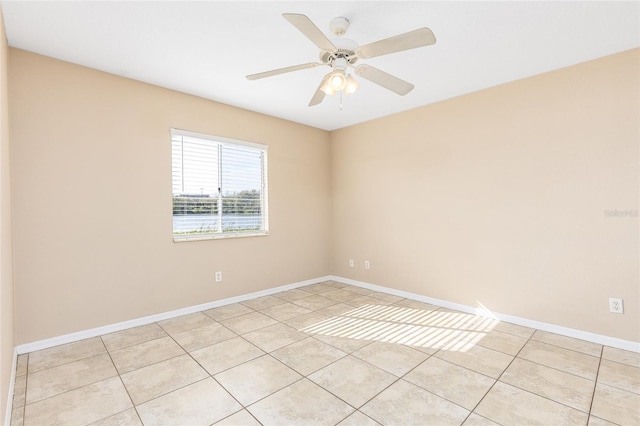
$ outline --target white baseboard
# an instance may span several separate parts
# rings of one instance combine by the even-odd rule
[[[255,298],[270,295],[303,286],[319,283],[330,280],[330,276],[325,276],[317,278],[293,283],[265,290],[206,303],[130,320],[51,338],[20,345],[16,346],[17,354],[22,354],[57,346],[130,328],[145,325],[164,320],[210,309]]]
[[[16,354],[22,354],[123,330],[129,328],[148,324],[192,313],[277,293],[304,286],[319,283],[330,280],[402,297],[446,308],[490,318],[531,328],[537,329],[608,346],[640,353],[640,342],[626,340],[584,331],[501,313],[493,312],[487,309],[465,305],[381,286],[338,276],[331,275],[289,284],[270,289],[211,302],[113,324],[20,345],[16,347]]]
[[[6,409],[4,425],[9,426],[10,424],[13,407],[13,399],[15,388],[15,384],[17,364],[17,356],[18,354],[16,348],[14,348],[13,355],[12,366],[9,385],[6,404]]]
[[[640,353],[640,342],[631,341],[608,336],[579,330],[543,322],[490,311],[486,308],[474,307],[420,295],[364,282],[350,279],[338,276],[330,276],[331,280],[368,289],[374,291],[378,291],[447,308],[463,312],[491,318],[510,323],[540,330],[575,338],[616,348]]]

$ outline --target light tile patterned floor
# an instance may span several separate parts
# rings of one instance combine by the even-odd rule
[[[298,425],[366,425],[389,424],[430,425],[640,425],[640,354],[453,311],[412,300],[333,282],[326,282],[19,356],[11,425]]]

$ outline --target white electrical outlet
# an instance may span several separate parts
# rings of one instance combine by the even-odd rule
[[[216,273],[215,271],[215,282],[222,282],[223,278],[222,276],[222,272],[221,271],[217,271]]]
[[[349,259],[349,267],[353,268],[354,266],[354,261],[353,259]]]
[[[610,312],[614,313],[618,313],[622,314],[624,312],[623,305],[623,299],[619,298],[609,298],[609,300]]]
[[[370,270],[370,262],[367,260],[365,260],[364,263],[364,269],[368,270],[369,268]]]

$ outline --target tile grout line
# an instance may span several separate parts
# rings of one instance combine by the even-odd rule
[[[430,355],[423,361],[403,375],[401,376],[396,376],[396,380],[395,380],[387,386],[367,400],[366,402],[359,407],[356,408],[356,411],[358,411],[374,399],[392,386],[401,381],[403,381],[409,384],[417,387],[433,395],[438,398],[441,398],[453,404],[466,410],[467,409],[454,402],[447,399],[419,386],[412,383],[403,378],[420,365],[421,365],[433,356],[434,354]],[[466,417],[465,419],[461,424],[462,425],[466,421]],[[369,416],[364,413],[361,413],[370,418]],[[377,422],[377,420],[372,418],[372,419]]]
[[[579,375],[569,371],[567,371],[551,366],[523,357],[519,359],[521,359],[535,364],[544,367],[563,373],[568,374],[575,377],[595,382],[595,377],[593,380],[589,378]],[[595,356],[573,351],[574,352],[589,356],[593,358],[599,358]],[[565,348],[559,347],[552,345],[548,346],[553,346],[560,349],[570,350]],[[542,342],[533,340],[533,342],[540,343]],[[598,367],[599,368],[600,361],[599,360]]]
[[[253,313],[258,311],[252,310],[252,312],[247,312],[236,315],[227,318],[221,319],[223,320],[218,320],[212,317],[208,314],[206,314],[206,311],[200,311],[205,315],[206,315],[217,323],[221,324],[223,326],[222,321],[225,321],[240,317],[241,316]]]
[[[221,325],[233,332],[239,336],[240,336],[256,331],[275,325],[276,324],[268,324],[246,332],[242,333],[239,332],[234,330],[221,322],[219,322],[220,324]],[[255,310],[254,312],[241,315],[230,319],[236,319],[242,316],[246,315],[250,315],[254,313],[257,313],[266,317],[272,320],[279,322],[281,322],[259,311]]]
[[[242,406],[240,410],[226,416],[209,425],[210,426],[214,426],[227,419],[243,411],[246,411],[260,426],[264,426],[264,424],[257,419],[246,407]]]
[[[413,371],[416,368],[421,365],[428,360],[432,358],[436,358],[438,360],[452,365],[472,372],[479,375],[483,376],[491,380],[497,381],[498,379],[492,377],[484,373],[482,373],[465,366],[457,364],[451,361],[441,358],[435,355],[441,350],[438,350],[432,354],[426,359],[418,365],[405,374],[406,375]],[[428,391],[428,389],[423,388],[419,385],[415,385],[421,388]],[[456,402],[450,401],[454,403]]]
[[[504,368],[502,372],[494,382],[491,386],[480,399],[470,412],[467,418],[472,415],[482,402],[500,380],[500,379],[504,374],[507,370],[518,357],[518,356],[522,351],[526,345],[530,342],[533,336],[534,332],[527,339],[527,340],[513,357],[509,364]],[[499,423],[494,420],[489,418],[492,422]],[[477,415],[481,414],[476,413]],[[480,416],[483,417],[485,416]]]
[[[493,380],[497,380],[493,378],[482,373],[477,372],[468,368],[437,357],[436,354],[442,349],[438,349],[432,354],[431,354],[423,361],[407,372],[403,376],[399,377],[406,382],[419,388],[435,396],[451,403],[468,411],[469,413],[462,422],[461,425],[465,423],[468,418],[473,412],[473,410],[470,410],[456,402],[453,401],[443,396],[439,395],[432,391],[410,381],[405,379],[405,377],[422,365],[430,359],[435,358],[444,362],[450,363],[456,366],[473,372],[484,376]],[[486,392],[488,393],[491,388]],[[492,420],[495,424],[496,422]]]
[[[158,326],[162,331],[165,335],[154,337],[121,347],[115,348],[117,349],[109,350],[107,347],[107,352],[111,352],[112,351],[114,352],[122,350],[141,344],[167,337],[169,335],[162,328]],[[114,334],[115,333],[110,333],[105,335],[95,336],[102,339],[105,336],[110,334]],[[144,327],[153,324],[157,325],[157,323],[151,323],[139,327]],[[106,346],[108,345],[105,345],[103,340],[103,344]],[[136,328],[138,327],[133,327]],[[131,329],[126,329],[129,330]],[[119,332],[114,332],[117,333]]]
[[[198,360],[194,358],[192,354],[188,351],[173,338],[170,334],[169,336],[190,358],[208,375],[208,378],[210,378],[217,384],[234,400],[242,407],[242,409],[229,415],[228,417],[240,411],[246,407],[221,383],[217,380],[213,376]],[[177,389],[175,389],[162,395],[163,396],[176,391],[177,390],[181,389],[207,379],[207,378],[202,379],[186,385]],[[238,337],[242,338],[242,336],[234,332]],[[249,344],[253,344],[245,339]],[[227,339],[222,341],[232,340],[231,339]],[[159,398],[161,396],[159,396],[153,399]],[[218,323],[220,322],[213,319]],[[224,324],[219,324],[222,325],[224,328]],[[215,422],[219,422],[221,419]],[[248,360],[244,363],[249,362]],[[147,402],[149,401],[145,401],[145,403]],[[217,342],[220,343],[222,342]],[[214,345],[209,345],[212,346]],[[227,370],[222,370],[225,371]]]
[[[569,348],[552,343],[547,342],[535,339],[533,339],[533,335],[531,341],[538,343],[546,345],[555,347],[556,348],[562,349],[574,352],[582,355],[589,356],[596,358],[600,357],[601,359],[601,355],[594,355],[578,350]],[[605,345],[597,344],[598,343],[594,343],[592,344],[600,346],[600,351],[602,354],[602,350]],[[566,337],[570,339],[581,340],[570,337]],[[537,328],[536,331],[538,331]],[[591,343],[593,342],[588,342]]]
[[[640,364],[638,364],[638,366],[615,360],[610,359],[602,357],[602,360],[605,361],[617,364],[619,365],[633,368],[638,369],[640,370]],[[608,346],[604,346],[603,344],[603,349]]]
[[[242,335],[239,336],[249,343],[256,347],[272,358],[279,363],[295,372],[301,376],[299,379],[287,385],[282,388],[275,391],[246,406],[240,403],[243,407],[245,409],[251,414],[247,407],[249,407],[256,404],[261,401],[288,387],[305,379],[317,386],[321,389],[327,392],[350,407],[354,409],[354,411],[348,415],[350,416],[359,409],[350,404],[321,385],[309,378],[310,375],[328,366],[333,364],[338,361],[345,358],[351,354],[346,352],[330,344],[324,342],[305,332],[301,332],[308,336],[304,338],[286,345],[280,348],[275,349],[271,352],[267,352],[263,350],[248,340],[243,338]],[[309,337],[314,339],[323,344],[325,344],[343,352],[345,355],[333,361],[319,369],[305,375],[291,367],[286,364],[271,354],[274,352],[285,347],[292,345],[301,341]],[[237,365],[224,371],[226,371],[230,369],[252,361],[256,358]],[[312,310],[308,313],[314,313],[326,308],[319,308],[321,309]],[[284,325],[289,326],[289,325],[281,321],[274,319],[277,322]],[[314,293],[311,295],[320,295],[320,293]],[[334,306],[336,305],[334,304],[327,307]],[[298,316],[306,315],[307,314],[302,314]],[[343,302],[338,302],[335,304],[342,303]],[[367,347],[370,343],[364,346]],[[224,389],[230,393],[226,388]],[[290,327],[294,329],[296,327]],[[220,385],[224,387],[225,387],[221,384]]]
[[[347,352],[345,356],[333,361],[325,366],[306,375],[294,369],[272,355],[272,352],[274,352],[285,347],[292,345],[301,341],[307,338],[302,339],[295,342],[293,342],[282,347],[274,350],[270,352],[266,352],[256,345],[241,336],[238,336],[242,338],[246,341],[260,350],[266,354],[259,357],[267,355],[269,356],[282,365],[300,375],[301,377],[293,382],[287,385],[282,388],[275,391],[246,406],[241,403],[242,407],[251,413],[247,408],[259,402],[292,385],[306,379],[312,383],[340,400],[357,411],[357,409],[350,404],[331,392],[309,378],[308,376],[323,368],[324,368],[350,355]],[[246,361],[242,363],[223,371],[228,370],[252,361],[258,358],[254,358],[254,359]],[[321,341],[317,339],[321,343],[326,344],[336,349],[340,349]],[[309,337],[314,338],[313,336],[309,336],[307,332],[302,332]],[[288,326],[289,325],[277,320],[281,324]],[[316,312],[320,309],[309,312],[312,313]],[[303,314],[299,316],[306,315],[307,314]],[[230,393],[226,388],[224,389]],[[224,387],[221,383],[220,385]]]
[[[122,374],[125,374],[145,368],[152,365],[156,365],[162,362],[180,357],[186,355],[188,355],[199,367],[203,369],[206,374],[225,390],[225,392],[229,393],[227,389],[218,382],[186,349],[175,340],[173,336],[166,331],[158,322],[152,323],[155,324],[163,330],[167,336],[158,337],[158,338],[145,341],[138,343],[137,344],[145,343],[151,341],[161,339],[168,337],[182,349],[184,353],[179,355],[174,356],[161,361],[155,362]],[[132,403],[133,407],[136,411],[136,413],[142,424],[144,424],[139,414],[138,409],[139,406],[174,392],[205,380],[207,379],[207,377],[193,382],[164,393],[141,403],[141,404],[136,405],[133,401],[129,392],[121,377],[120,373],[116,367],[116,371]],[[116,351],[137,345],[134,344],[116,350]],[[244,408],[245,407],[230,394],[230,396]],[[215,323],[220,323],[214,319],[210,317]],[[193,329],[189,329],[192,330],[200,327],[194,327]],[[226,339],[222,341],[230,340],[231,339]],[[205,311],[198,311],[203,313]],[[107,349],[110,357],[111,355]],[[236,413],[232,413],[232,415]],[[115,362],[114,365],[115,368]]]
[[[231,397],[239,403],[243,410],[246,410],[258,423],[262,424],[251,412],[248,408],[269,397],[285,389],[290,386],[294,385],[294,384],[306,379],[315,385],[342,401],[349,406],[353,408],[357,411],[357,409],[336,395],[335,395],[328,390],[321,386],[319,384],[308,378],[309,375],[306,375],[289,366],[271,354],[274,352],[281,349],[299,342],[309,337],[314,337],[308,335],[304,338],[288,344],[279,348],[275,349],[271,352],[267,352],[262,349],[258,346],[243,337],[243,335],[238,334],[238,336],[251,345],[255,347],[264,353],[264,354],[256,358],[251,359],[222,371],[215,374],[219,374],[230,369],[235,368],[252,361],[256,359],[264,356],[268,356],[270,357],[287,368],[290,369],[300,376],[300,378],[285,386],[270,393],[246,406],[239,401],[231,393],[223,384],[219,382],[207,371],[210,377],[218,383],[225,391],[231,395]],[[279,320],[272,318],[272,319],[280,324],[290,327],[289,325]],[[251,332],[260,330],[266,327],[263,327],[255,330],[244,334],[252,333]],[[320,309],[317,309],[307,313],[317,312]],[[337,361],[336,360],[326,365],[330,365]],[[338,358],[340,359],[344,358],[350,354],[346,354],[344,357]],[[260,310],[254,310],[257,312],[262,313]],[[309,374],[314,373],[319,370],[316,370]],[[307,315],[306,314],[302,314],[297,316]],[[293,317],[289,319],[297,318],[298,317]],[[295,326],[290,328],[295,329]],[[269,309],[268,307],[264,309]],[[308,334],[303,332],[301,333]],[[312,296],[315,294],[311,294]],[[325,344],[327,343],[321,342]],[[354,413],[350,413],[350,415]],[[198,362],[197,360],[194,361]]]
[[[126,387],[122,381],[120,375],[110,354],[105,347],[105,351],[91,356],[72,361],[68,363],[60,364],[60,366],[69,364],[73,362],[80,361],[93,357],[106,354],[109,358],[116,373],[116,375],[105,378],[70,389],[32,402],[27,405],[26,394],[28,391],[28,372],[29,368],[27,363],[27,371],[26,376],[27,383],[25,386],[25,400],[23,416],[23,421],[26,410],[26,406],[42,402],[58,396],[66,394],[85,387],[90,386],[115,377],[117,376],[120,380],[132,404],[132,407],[135,407]],[[48,369],[38,370],[35,374],[43,371],[50,370]],[[115,413],[106,417],[107,418],[120,413]],[[104,345],[100,336],[96,336],[99,337],[102,344]],[[95,420],[98,421],[103,420],[104,418]],[[24,355],[31,355],[28,353]]]
[[[551,398],[537,393],[519,386],[504,382],[500,382],[502,383],[539,397],[555,403],[576,411],[586,414],[588,414],[588,412],[576,408],[568,405],[562,402],[552,399]],[[589,379],[579,376],[575,376],[587,380],[594,383],[594,389],[595,387],[595,382]],[[544,367],[550,368],[550,367],[527,360],[525,360]],[[555,370],[563,373],[570,374],[561,370]],[[592,403],[593,395],[591,401]],[[523,360],[523,358],[519,358]]]
[[[443,349],[437,349],[434,353],[430,354],[420,351],[418,351],[428,356],[424,360],[401,376],[396,376],[396,380],[395,380],[390,384],[379,392],[374,395],[370,398],[363,404],[359,407],[356,407],[356,411],[360,412],[360,409],[366,405],[374,399],[383,392],[395,384],[402,380],[427,392],[433,395],[438,398],[442,398],[442,399],[451,403],[465,410],[469,411],[469,414],[461,424],[465,422],[468,417],[473,413],[473,410],[469,410],[466,408],[448,399],[418,385],[412,382],[405,380],[405,377],[410,373],[433,357]],[[355,358],[383,371],[385,371],[363,359],[354,356]],[[374,340],[372,342],[357,350],[361,350],[374,343]],[[353,356],[354,353],[358,351],[353,351],[355,352],[347,354],[345,357],[339,358],[342,359],[348,356]],[[493,379],[492,377],[484,375],[483,373],[477,373],[495,380],[497,383],[497,379]],[[401,301],[398,301],[388,306],[392,306]],[[459,365],[457,366],[462,368],[469,369],[466,367]],[[409,346],[402,344],[403,347],[407,347],[413,349]],[[361,413],[367,417],[370,417],[363,413]],[[331,392],[329,390],[325,389],[327,392]],[[434,310],[435,313],[439,308]],[[452,363],[453,365],[458,365],[456,364]],[[334,363],[338,361],[337,359]],[[448,362],[450,361],[442,360]],[[474,371],[473,369],[469,371]],[[395,376],[392,372],[391,374]],[[391,343],[394,344],[396,343]],[[496,351],[499,352],[501,351]],[[332,364],[327,364],[330,365]]]
[[[315,335],[299,330],[295,330],[305,334],[307,337],[291,343],[267,353],[270,356],[278,362],[300,375],[301,378],[282,388],[249,405],[250,406],[255,404],[262,400],[263,400],[288,387],[303,380],[306,380],[341,401],[354,410],[345,417],[336,423],[337,424],[343,421],[350,416],[359,411],[359,408],[354,406],[310,378],[309,376],[327,367],[336,363],[341,360],[351,356],[354,351],[350,353],[343,350],[342,349],[316,338]],[[307,374],[303,374],[275,357],[272,353],[276,351],[297,343],[308,338],[312,338],[320,343],[331,347],[344,353],[345,355],[328,363],[328,364]],[[321,310],[346,302],[337,300],[330,297],[323,296],[321,294],[339,289],[335,288],[336,289],[317,293],[312,293],[312,295],[317,295],[336,302],[334,304],[318,309],[312,310],[307,314],[316,313]],[[293,319],[306,314],[302,314],[298,316],[289,319]],[[371,342],[366,345],[363,348],[368,346],[374,342]],[[279,322],[283,324],[289,326],[280,320]],[[364,406],[368,401],[361,405]],[[353,308],[357,310],[357,307]],[[294,329],[296,327],[290,327]]]
[[[217,420],[216,422],[220,421],[245,409],[245,406],[239,401],[219,382],[213,376],[209,371],[194,358],[192,354],[183,347],[180,343],[176,341],[174,337],[158,323],[156,323],[168,336],[159,337],[158,339],[168,337],[179,347],[183,350],[184,353],[173,357],[144,366],[137,369],[132,370],[127,373],[141,369],[149,366],[158,364],[165,361],[186,355],[187,355],[206,373],[208,377],[198,380],[167,392],[157,396],[142,403],[138,405],[136,405],[132,402],[138,416],[140,418],[137,407],[143,404],[154,400],[174,392],[205,380],[208,378],[210,378],[222,388],[232,398],[240,405],[241,409],[227,416],[222,419]],[[215,323],[219,324],[225,328],[230,330],[218,321],[208,315],[203,311],[197,311],[203,314],[212,319]],[[230,329],[236,336],[228,339],[225,339],[210,346],[238,337],[243,337]],[[184,331],[189,331],[194,330],[198,328],[205,327],[203,326],[199,327],[195,327]],[[247,306],[243,305],[254,312],[259,312]],[[194,351],[206,348],[207,346],[192,350]],[[124,386],[128,394],[128,390],[123,382],[123,386]],[[239,316],[245,315],[247,313],[238,315]],[[253,344],[245,339],[249,344]],[[127,347],[134,346],[135,345],[131,345]],[[157,340],[156,338],[152,340]]]
[[[49,370],[55,368],[73,363],[79,361],[87,359],[107,352],[106,347],[104,352],[100,352],[85,356],[65,362],[48,367],[40,369],[31,373],[34,374]],[[74,342],[62,344],[51,348],[43,349],[45,351],[54,348],[70,345],[87,340],[96,339],[94,338],[99,338],[102,343],[101,336],[93,337]],[[28,355],[34,352],[41,352],[39,351],[34,351],[32,352],[25,353],[21,355]]]
[[[235,337],[223,340],[225,341],[230,340],[237,337],[242,339],[249,344],[260,350],[264,354],[257,357],[243,362],[216,373],[216,375],[248,363],[265,356],[269,356],[276,361],[300,375],[301,377],[293,382],[251,403],[252,404],[245,405],[240,401],[221,383],[203,366],[192,356],[190,352],[183,347],[176,341],[176,343],[207,373],[209,377],[215,381],[218,385],[242,407],[241,409],[215,422],[217,423],[241,411],[246,410],[260,425],[264,424],[258,420],[247,408],[294,384],[305,379],[310,380],[307,377],[281,361],[274,357],[271,353],[282,348],[275,349],[274,351],[268,352],[265,351],[256,345],[252,342],[243,337],[243,335],[230,330],[237,335]],[[289,327],[288,325],[274,318],[270,317],[279,324]],[[269,326],[265,326],[251,331],[244,334],[250,333],[254,331],[259,331]],[[245,305],[244,306],[251,309],[256,312],[266,315],[260,311]],[[301,340],[294,342],[287,345],[283,346],[284,347],[294,344]],[[223,326],[225,325],[212,318],[215,321]],[[221,341],[209,346],[214,346],[214,345],[223,341]],[[206,348],[207,346],[198,349],[197,350]],[[173,339],[173,335],[169,337]],[[270,309],[268,307],[263,309]],[[241,314],[240,316],[245,314]],[[293,327],[290,328],[294,329]]]
[[[529,341],[533,341],[539,343],[544,343],[533,339],[533,334],[530,339],[523,346],[518,353],[505,369],[503,371],[498,379],[496,379],[496,383],[499,381],[507,370],[516,359],[523,360],[547,368],[563,373],[571,375],[594,383],[594,391],[591,398],[590,405],[591,406],[593,402],[593,398],[595,394],[596,379],[592,380],[566,371],[557,369],[525,358],[518,358],[519,355]],[[508,385],[544,399],[582,413],[587,414],[587,422],[589,418],[591,409],[587,412],[568,405],[564,403],[550,398],[519,386],[503,382],[501,383]],[[558,348],[570,350],[570,349],[559,347],[554,345],[550,345]],[[483,397],[473,410],[475,410],[484,397]],[[494,384],[485,395],[485,397],[494,386]],[[593,356],[579,352],[584,355]],[[599,370],[600,363],[599,362],[598,368]]]
[[[234,396],[222,383],[218,381],[215,377],[211,376],[217,383],[239,403],[242,408],[246,410],[251,414],[251,413],[247,408],[266,398],[305,378],[304,376],[300,374],[296,371],[301,377],[293,382],[283,387],[278,389],[263,397],[247,405],[245,405]],[[219,374],[221,373],[248,363],[258,359],[267,356],[271,355],[263,350],[264,354],[260,356],[244,362],[235,366],[234,366],[215,374]],[[270,356],[275,360],[282,363],[274,357]],[[248,343],[253,344],[245,339]],[[285,365],[288,369],[289,367]],[[262,349],[258,348],[259,349],[262,351]]]
[[[100,335],[100,340],[104,347],[110,359],[120,381],[131,403],[133,409],[135,410],[137,418],[139,419],[141,424],[144,424],[141,418],[134,402],[130,394],[128,389],[125,384],[117,367],[116,366],[111,354],[106,347],[106,345]],[[103,418],[99,420],[104,420]],[[104,418],[111,417],[109,416]]]
[[[598,364],[598,367],[596,371],[596,375],[594,379],[594,385],[590,403],[588,413],[587,422],[591,416],[591,412],[593,407],[593,403],[595,399],[595,396],[598,382],[598,378],[602,361],[602,356],[604,352],[604,345],[601,349],[601,352]]]
[[[26,413],[27,399],[28,386],[29,376],[29,360],[30,354],[26,354],[27,356],[27,363],[25,375],[26,375],[25,380],[25,394],[24,399],[25,397],[24,403],[22,409],[22,413],[23,425],[24,425]]]
[[[594,380],[597,384],[597,379],[599,375],[601,365],[603,361],[616,364],[620,366],[630,367],[636,369],[640,374],[640,367],[636,367],[628,364],[604,358],[600,358],[600,360],[597,371],[596,376],[596,380]],[[625,388],[620,387],[614,383],[608,383],[600,382],[604,385],[625,392],[640,396],[640,387],[636,393],[636,391],[632,391]],[[604,345],[603,348],[604,351]]]
[[[91,382],[81,385],[77,387],[60,392],[37,400],[38,401],[33,401],[27,404],[26,399],[26,390],[25,393],[25,402],[24,407],[45,401],[74,391],[85,387],[90,386],[115,377],[119,375],[117,370],[114,365],[114,368],[116,373],[115,375],[104,378]],[[93,356],[98,356],[107,354],[109,353],[101,353]],[[82,358],[85,359],[87,358]],[[83,359],[79,360],[80,361]],[[37,373],[40,371],[36,372]]]

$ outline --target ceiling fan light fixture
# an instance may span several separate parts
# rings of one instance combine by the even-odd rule
[[[359,84],[350,74],[346,79],[345,93],[348,95],[355,93],[358,89],[360,85]]]
[[[333,87],[331,86],[330,81],[328,78],[327,80],[321,88],[320,88],[326,95],[331,96],[335,95],[335,91]]]
[[[344,89],[347,85],[347,79],[345,76],[344,71],[340,70],[334,70],[330,75],[328,79],[328,83],[334,91],[340,91]]]

